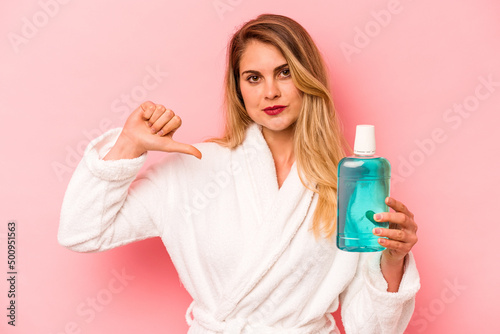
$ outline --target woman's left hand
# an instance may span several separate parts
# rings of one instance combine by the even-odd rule
[[[403,203],[398,201],[388,196],[385,201],[388,206],[392,208],[395,212],[387,212],[377,213],[374,218],[377,222],[389,222],[389,228],[375,228],[373,232],[376,235],[382,237],[386,237],[389,239],[379,238],[378,242],[384,247],[386,248],[382,254],[382,262],[391,265],[402,265],[404,259],[418,240],[416,232],[418,228],[414,220],[414,216]]]

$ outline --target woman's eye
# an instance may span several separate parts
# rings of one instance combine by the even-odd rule
[[[247,81],[252,82],[257,82],[259,78],[257,77],[259,76],[249,76],[247,79]]]
[[[284,77],[290,77],[291,73],[289,69],[285,69],[281,72],[281,76]]]

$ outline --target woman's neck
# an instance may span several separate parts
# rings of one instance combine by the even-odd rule
[[[264,128],[262,132],[265,139],[271,151],[274,161],[276,168],[279,169],[284,167],[288,167],[288,170],[292,166],[295,161],[294,148],[294,126],[292,126],[287,129],[282,131],[274,131]]]

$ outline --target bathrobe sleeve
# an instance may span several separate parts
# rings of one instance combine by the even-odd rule
[[[121,129],[115,129],[107,132],[89,144],[69,183],[62,205],[58,235],[58,240],[60,244],[72,250],[80,252],[91,252],[102,251],[132,242],[160,235],[159,226],[155,225],[150,207],[154,207],[154,201],[159,199],[159,190],[153,181],[154,177],[154,171],[137,180],[131,185],[146,159],[146,154],[134,159],[107,161],[101,160],[115,143]]]
[[[405,259],[405,271],[398,292],[387,292],[388,285],[383,276],[380,267],[381,252],[376,253],[362,253],[359,258],[357,271],[354,278],[346,289],[340,296],[342,319],[347,334],[362,333],[362,334],[377,333],[391,334],[404,333],[412,315],[415,304],[415,296],[420,287],[419,275],[411,251]]]

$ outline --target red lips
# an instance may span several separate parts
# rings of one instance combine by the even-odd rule
[[[276,115],[282,112],[286,107],[287,106],[278,105],[274,105],[276,106],[271,106],[264,109],[263,110],[266,114],[271,115]]]

